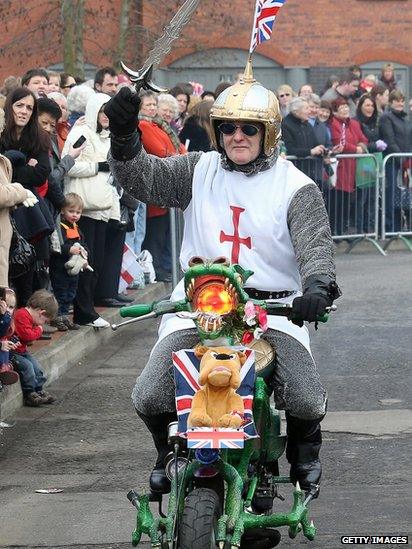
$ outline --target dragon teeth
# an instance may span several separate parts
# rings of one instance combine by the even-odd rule
[[[198,323],[203,331],[208,332],[214,332],[220,329],[222,325],[222,321],[220,317],[214,317],[210,315],[204,314],[200,314],[197,319]]]

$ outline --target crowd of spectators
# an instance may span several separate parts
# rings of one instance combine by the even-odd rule
[[[287,85],[279,86],[277,92],[283,116],[282,127],[282,154],[298,158],[294,161],[298,167],[316,182],[323,191],[333,234],[344,236],[350,232],[362,235],[374,231],[376,215],[376,189],[372,181],[367,188],[362,180],[357,179],[357,169],[360,165],[356,156],[345,158],[338,155],[350,155],[375,154],[377,165],[390,153],[412,153],[412,103],[405,109],[405,94],[396,83],[393,65],[388,63],[383,68],[379,79],[370,73],[362,78],[360,67],[352,66],[340,76],[332,77],[319,96],[315,93],[311,85],[305,84],[297,93]],[[411,158],[389,158],[385,165],[385,231],[392,233],[412,230],[410,222],[412,198],[412,189],[409,185],[411,164]]]
[[[31,311],[37,337],[50,338],[53,331],[78,330],[83,324],[103,328],[110,324],[96,312],[95,306],[119,307],[131,301],[127,295],[118,291],[124,243],[138,256],[144,250],[150,251],[157,280],[171,282],[170,228],[168,210],[157,204],[144,204],[127,194],[112,177],[107,160],[110,145],[108,123],[103,107],[121,87],[131,85],[127,78],[109,66],[96,71],[94,79],[84,82],[70,74],[47,71],[42,68],[31,69],[20,78],[12,76],[6,78],[0,91],[0,286],[10,289],[8,301],[16,300],[16,308]],[[351,196],[355,190],[356,159],[347,158],[334,165],[334,156],[343,154],[412,152],[410,115],[405,110],[405,96],[396,83],[393,66],[386,63],[379,78],[371,74],[362,75],[358,67],[353,66],[341,76],[332,76],[318,95],[309,82],[296,91],[286,83],[276,90],[283,119],[280,154],[293,156],[299,168],[312,178],[322,189],[335,235],[347,230],[351,219],[344,212],[356,203],[354,223],[358,232],[367,232],[370,228],[363,213],[374,199],[374,188]],[[141,90],[141,108],[138,122],[143,145],[149,153],[161,157],[211,150],[210,110],[214,100],[231,82],[221,82],[214,91],[205,90],[199,83],[180,83],[163,95]],[[392,190],[386,197],[388,230],[399,230],[410,222],[397,181],[407,163],[387,164],[387,183]],[[35,259],[23,274],[8,273],[8,262],[13,230],[24,238],[34,247]],[[46,403],[39,366],[30,361],[31,381],[26,383],[27,403],[34,405]],[[56,314],[38,315],[29,303],[39,303],[31,297],[39,290],[51,292],[56,301]],[[129,286],[138,289],[144,285],[143,272]],[[6,314],[8,305],[4,301],[0,314]],[[49,304],[49,293],[42,296]]]

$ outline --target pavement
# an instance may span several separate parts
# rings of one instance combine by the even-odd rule
[[[115,333],[111,328],[97,329],[87,326],[82,326],[79,331],[57,332],[53,333],[51,340],[37,340],[27,350],[37,358],[47,378],[46,387],[57,380],[70,368],[77,364],[87,355],[91,353],[98,347],[111,339]],[[0,420],[4,420],[13,415],[23,406],[23,398],[20,383],[16,383],[10,386],[4,386],[0,394]],[[161,282],[147,285],[143,290],[128,290],[128,296],[134,298],[136,302],[148,303],[160,298],[170,292],[169,286]],[[119,318],[118,308],[110,308],[96,307],[96,311],[110,323],[118,323],[124,319]]]
[[[145,490],[155,454],[151,438],[133,410],[129,396],[136,377],[142,371],[156,337],[158,321],[131,324],[116,332],[85,329],[80,333],[64,334],[38,351],[43,353],[67,339],[65,360],[73,365],[56,371],[51,390],[58,398],[55,404],[38,408],[23,407],[7,418],[12,428],[0,430],[0,548],[51,549],[124,549],[131,547],[130,536],[135,524],[135,512],[125,496],[129,489]],[[328,323],[311,332],[312,349],[323,381],[329,395],[329,410],[323,424],[322,460],[324,471],[320,498],[311,505],[310,514],[319,530],[315,542],[309,542],[300,535],[293,541],[284,533],[280,547],[304,546],[313,549],[336,549],[342,546],[341,536],[408,535],[411,543],[411,455],[412,411],[410,387],[411,367],[412,294],[411,290],[412,254],[402,249],[390,251],[386,258],[368,244],[356,246],[350,254],[345,254],[346,244],[338,246],[337,260],[338,280],[345,294],[337,301],[338,310]],[[136,292],[137,302],[158,299],[167,293],[167,288],[160,284],[146,290],[153,293]],[[275,500],[277,511],[283,512],[290,507],[291,491],[287,485],[280,490],[286,501]],[[111,321],[119,321],[117,310],[108,310],[101,313]],[[60,493],[42,494],[35,490],[58,488]],[[73,347],[81,346],[83,355],[74,360]],[[281,474],[288,474],[288,467],[283,457],[280,463]],[[55,352],[55,364],[64,359]],[[146,536],[140,547],[149,548]],[[390,542],[386,547],[399,547]]]

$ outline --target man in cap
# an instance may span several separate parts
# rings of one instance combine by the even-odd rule
[[[147,155],[142,147],[136,124],[140,98],[125,87],[105,107],[112,135],[110,164],[114,176],[126,190],[144,202],[183,209],[185,228],[180,257],[183,270],[187,269],[189,259],[195,255],[210,258],[224,256],[254,271],[245,289],[252,298],[269,299],[292,303],[297,320],[293,323],[284,318],[269,316],[269,328],[264,337],[276,350],[276,370],[273,383],[274,397],[278,408],[287,410],[287,458],[291,465],[291,478],[307,492],[317,495],[321,471],[319,456],[321,441],[320,423],[326,412],[327,397],[310,351],[308,331],[303,321],[314,322],[340,293],[335,281],[333,247],[328,218],[321,193],[315,183],[288,161],[278,157],[277,144],[279,140],[281,119],[276,96],[253,79],[251,66],[248,62],[243,79],[220,94],[210,111],[215,151],[162,158]],[[164,457],[170,450],[167,443],[167,424],[176,417],[171,352],[195,346],[199,339],[192,321],[167,314],[159,328],[159,339],[146,366],[136,382],[132,396],[136,410],[152,434],[158,453],[158,457],[149,484],[154,491],[167,492],[171,485],[165,476]],[[183,298],[183,281],[173,290],[172,299]]]

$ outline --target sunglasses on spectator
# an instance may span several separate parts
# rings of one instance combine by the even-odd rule
[[[288,97],[292,94],[288,93],[283,93],[285,94],[280,94],[279,96],[280,98],[287,97]]]
[[[62,86],[63,89],[70,88],[70,89],[76,86],[76,85],[77,84],[73,83],[69,85]]]
[[[217,127],[221,133],[225,135],[234,135],[239,127],[243,134],[247,136],[247,137],[251,137],[257,135],[259,131],[259,127],[251,124],[243,124],[239,125],[232,123],[222,123]]]

